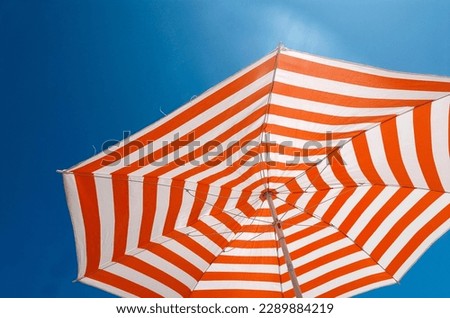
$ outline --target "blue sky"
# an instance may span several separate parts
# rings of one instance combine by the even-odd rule
[[[110,297],[106,292],[72,281],[76,276],[76,258],[72,230],[61,178],[54,170],[72,166],[99,151],[106,140],[121,139],[123,131],[135,132],[161,117],[160,107],[168,113],[200,93],[273,50],[280,41],[290,48],[315,54],[402,71],[450,76],[450,2],[445,0],[345,1],[241,1],[59,0],[0,0],[0,99],[3,136],[2,154],[3,179],[0,197],[0,238],[2,253],[0,265],[0,297]],[[450,297],[450,234],[447,233],[427,251],[398,285],[382,288],[362,295],[369,297]]]

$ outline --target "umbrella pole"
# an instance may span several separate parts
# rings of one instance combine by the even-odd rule
[[[274,223],[273,224],[280,244],[283,252],[286,264],[288,271],[293,287],[296,298],[301,298],[303,297],[300,289],[298,281],[287,246],[284,234],[282,228],[281,223],[276,213],[275,207],[272,200],[271,193],[267,190],[266,196],[270,209]]]

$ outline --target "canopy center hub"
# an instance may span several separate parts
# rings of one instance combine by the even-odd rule
[[[261,192],[260,197],[261,200],[264,201],[267,199],[267,195],[270,195],[272,199],[275,199],[278,193],[275,189],[272,189],[268,188],[270,189],[265,189]]]

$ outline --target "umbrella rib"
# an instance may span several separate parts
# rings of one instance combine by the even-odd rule
[[[336,147],[332,150],[324,157],[296,176],[287,181],[282,185],[275,189],[277,190],[289,183],[303,176],[312,168],[317,166],[329,157],[330,155],[344,147],[351,141],[359,136],[364,134],[371,130],[376,128],[389,121],[408,113],[411,112],[420,107],[423,107],[427,105],[431,102],[434,102],[448,97],[450,94],[445,95],[433,100],[428,100],[422,104],[415,106],[411,106],[411,108],[401,113],[393,115],[385,120],[380,122],[369,128],[360,132],[353,136],[343,143],[340,147]]]

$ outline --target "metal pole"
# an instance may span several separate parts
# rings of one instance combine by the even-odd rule
[[[275,207],[272,200],[271,194],[267,190],[266,196],[270,209],[274,223],[273,224],[280,244],[283,252],[286,264],[288,271],[293,287],[296,298],[303,298],[298,281],[292,262],[286,243],[285,237],[282,228],[281,223],[277,216]]]

